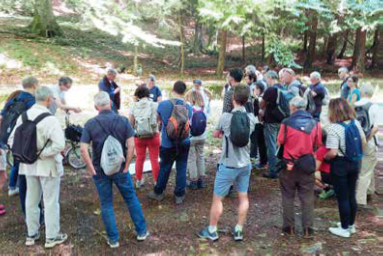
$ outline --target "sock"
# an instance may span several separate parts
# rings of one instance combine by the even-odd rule
[[[242,233],[243,229],[243,226],[242,225],[238,225],[238,223],[235,227],[235,231],[241,231]]]
[[[217,226],[213,226],[209,225],[208,228],[209,232],[212,233],[216,232],[217,230]]]

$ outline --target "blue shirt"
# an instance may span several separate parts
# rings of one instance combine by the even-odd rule
[[[170,148],[174,147],[174,146],[173,142],[169,139],[166,131],[166,127],[169,119],[170,118],[173,107],[172,103],[168,100],[159,103],[157,111],[161,119],[162,123],[162,139],[161,146],[165,148]],[[188,115],[190,120],[193,112],[192,108],[189,104],[185,104],[188,110]],[[184,103],[184,101],[180,99],[175,99],[177,105],[180,105]],[[181,144],[190,143],[190,139],[188,138],[181,142]]]
[[[154,100],[153,101],[153,102],[157,102],[158,97],[161,97],[162,95],[162,93],[160,89],[156,86],[153,87],[153,88],[149,90],[150,94],[150,99]]]
[[[6,103],[2,111],[1,110],[1,115],[4,116],[5,116],[6,112],[6,109],[9,107],[10,103],[11,105],[16,98],[19,101],[25,101],[27,109],[27,110],[31,108],[35,103],[35,97],[31,94],[27,92],[22,91],[15,99],[12,99],[7,102]]]
[[[359,101],[361,98],[360,90],[357,88],[356,88],[350,93],[349,94],[348,98],[348,102],[350,102],[351,104],[352,98],[354,94],[358,96],[357,97],[356,101]]]
[[[110,134],[120,142],[125,156],[126,158],[126,153],[127,149],[126,145],[126,141],[134,135],[134,131],[126,117],[120,116],[113,112],[108,110],[104,110],[99,113],[99,115],[89,120],[85,125],[81,139],[82,143],[90,144],[92,141],[92,153],[93,157],[92,161],[97,174],[100,175],[105,175],[100,165],[102,151],[104,143],[107,138]],[[126,163],[122,163],[120,171],[122,171]]]
[[[349,77],[348,77],[342,82],[341,87],[341,98],[345,99],[346,100],[348,99],[350,91],[350,87],[349,89],[347,82]]]

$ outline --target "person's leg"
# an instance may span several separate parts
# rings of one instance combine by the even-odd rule
[[[100,201],[101,207],[101,213],[102,217],[108,237],[110,242],[117,242],[119,239],[119,234],[117,228],[114,212],[113,205],[113,189],[112,191],[113,184],[112,179],[107,176],[101,175],[92,176],[96,186]]]
[[[252,159],[256,159],[258,154],[257,137],[257,135],[255,131],[251,134],[250,139],[251,144],[250,147],[250,158]]]
[[[196,149],[197,141],[193,140],[191,140],[189,153],[187,167],[189,171],[189,180],[192,182],[197,182],[198,178],[197,161],[197,154]]]
[[[60,189],[60,185],[61,177],[41,177],[40,180],[42,188],[43,194],[43,198],[45,210],[45,219],[46,239],[55,239],[58,235],[60,231],[60,206],[59,199]]]
[[[338,203],[341,225],[343,229],[348,229],[350,221],[350,206],[349,197],[348,184],[348,180],[347,176],[340,176],[336,174],[335,174],[332,169],[331,174],[331,178],[333,182],[334,189]]]
[[[135,137],[134,139],[136,152],[135,172],[136,179],[139,181],[142,181],[143,169],[146,156],[146,146],[145,142],[141,139]]]
[[[269,171],[270,176],[276,177],[278,175],[276,171],[277,164],[278,160],[276,154],[276,149],[277,137],[279,129],[280,124],[267,124],[269,123],[265,124],[265,137],[267,149],[267,155],[269,163]]]
[[[157,183],[154,189],[155,194],[160,195],[163,193],[166,188],[171,171],[173,163],[174,163],[175,157],[176,151],[175,153],[175,148],[171,148],[169,149],[161,147],[160,150],[160,168],[159,175],[157,181]]]
[[[147,230],[145,221],[141,207],[140,203],[135,193],[132,182],[131,177],[129,173],[119,173],[112,176],[113,180],[120,192],[127,206],[132,220],[135,226],[136,231],[138,235],[142,235],[146,233]]]
[[[40,213],[39,204],[41,200],[42,192],[43,194],[42,189],[40,181],[38,177],[32,176],[26,176],[27,187],[31,188],[27,191],[26,198],[26,220],[28,232],[28,236],[32,237],[38,234],[40,226],[40,220],[39,222]]]
[[[197,161],[198,179],[204,179],[205,175],[205,167],[204,150],[205,140],[199,140],[195,148],[196,152]],[[189,153],[190,155],[190,152]]]
[[[267,155],[267,151],[265,139],[264,132],[264,126],[260,124],[258,125],[257,126],[257,141],[259,152],[260,160],[260,164],[262,165],[266,165],[268,161]]]
[[[223,202],[224,197],[218,196],[215,194],[213,196],[213,200],[210,212],[210,220],[209,225],[213,227],[217,227],[219,219],[222,214],[223,210],[223,205],[222,200]]]
[[[367,203],[367,197],[368,191],[372,183],[374,176],[374,171],[377,163],[377,159],[375,145],[370,145],[370,143],[368,143],[368,144],[364,151],[364,155],[361,163],[361,167],[359,175],[359,178],[357,182],[356,199],[358,204],[362,205],[366,205]]]
[[[245,222],[249,206],[248,193],[250,178],[252,166],[250,165],[247,166],[239,169],[235,169],[234,172],[236,176],[235,178],[235,182],[238,193],[239,202],[238,215],[238,219],[237,226],[241,226],[241,230]]]
[[[310,175],[308,175],[304,173],[300,173],[300,178],[298,182],[298,193],[301,204],[302,214],[302,226],[304,229],[312,229],[314,221],[313,222],[314,214],[314,192],[315,176],[314,174]]]
[[[356,190],[356,188],[358,177],[358,169],[360,168],[358,168],[353,171],[350,171],[348,177],[348,184],[349,196],[350,210],[350,214],[349,225],[354,225],[357,212]]]
[[[25,211],[26,203],[27,185],[26,176],[22,174],[21,173],[18,177],[19,183],[19,197],[21,209],[24,216],[26,217],[26,209]]]
[[[149,155],[151,163],[152,169],[152,174],[155,182],[157,181],[159,173],[160,165],[159,166],[159,161],[160,141],[160,137],[158,132],[157,134],[151,141],[148,146],[149,151]]]
[[[295,223],[294,202],[296,190],[294,175],[292,171],[282,170],[279,176],[281,193],[282,197],[283,219],[283,225],[282,229],[294,229]]]
[[[186,174],[188,158],[190,143],[186,143],[188,144],[181,145],[178,149],[178,151],[176,157],[176,171],[177,169],[176,178],[176,186],[174,191],[174,195],[177,197],[182,197],[185,195],[186,179]]]
[[[17,185],[19,171],[19,167],[20,163],[16,161],[14,161],[14,165],[12,167],[10,171],[9,180],[9,188],[12,189],[16,189]]]
[[[249,206],[248,192],[238,192],[239,205],[238,212],[238,216],[237,225],[242,226],[240,227],[244,226],[246,219]]]

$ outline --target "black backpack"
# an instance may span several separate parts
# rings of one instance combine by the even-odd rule
[[[37,124],[47,117],[52,115],[49,113],[43,113],[38,116],[34,121],[29,120],[26,112],[22,112],[22,123],[16,130],[14,136],[14,142],[12,148],[12,152],[15,160],[25,164],[31,164],[35,163],[46,146],[49,141],[49,139],[45,144],[43,148],[38,153],[37,144]]]
[[[13,98],[11,104],[9,104],[5,110],[5,115],[4,115],[1,123],[0,132],[0,143],[4,145],[7,145],[8,140],[16,124],[18,118],[23,112],[27,110],[27,104],[31,99],[18,100],[17,98]]]
[[[247,112],[236,111],[231,114],[233,115],[232,116],[230,126],[230,139],[232,143],[235,147],[244,147],[248,145],[250,138],[250,119],[247,113]],[[228,157],[228,150],[229,146],[228,142],[228,138],[226,136],[226,143],[227,141],[226,150],[226,154]]]

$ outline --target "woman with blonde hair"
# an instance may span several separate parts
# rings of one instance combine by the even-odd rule
[[[205,169],[204,150],[204,146],[206,138],[206,131],[201,134],[202,135],[196,136],[191,135],[190,141],[191,141],[189,152],[188,160],[189,180],[188,187],[191,189],[200,189],[206,187],[205,182]],[[195,90],[190,92],[188,99],[188,102],[192,105],[193,111],[193,115],[200,112],[202,116],[206,119],[204,99],[200,92]],[[193,116],[192,118],[192,126],[193,124]]]
[[[337,227],[333,227],[328,230],[335,235],[348,238],[352,234],[356,232],[355,227],[355,220],[357,211],[356,192],[356,188],[360,166],[360,161],[363,155],[363,149],[366,144],[366,137],[360,124],[356,119],[355,111],[345,99],[341,98],[331,99],[329,105],[329,117],[330,123],[327,129],[327,135],[326,146],[329,150],[324,157],[325,161],[330,161],[330,172],[331,180],[333,184],[337,199],[340,217],[340,222]]]

